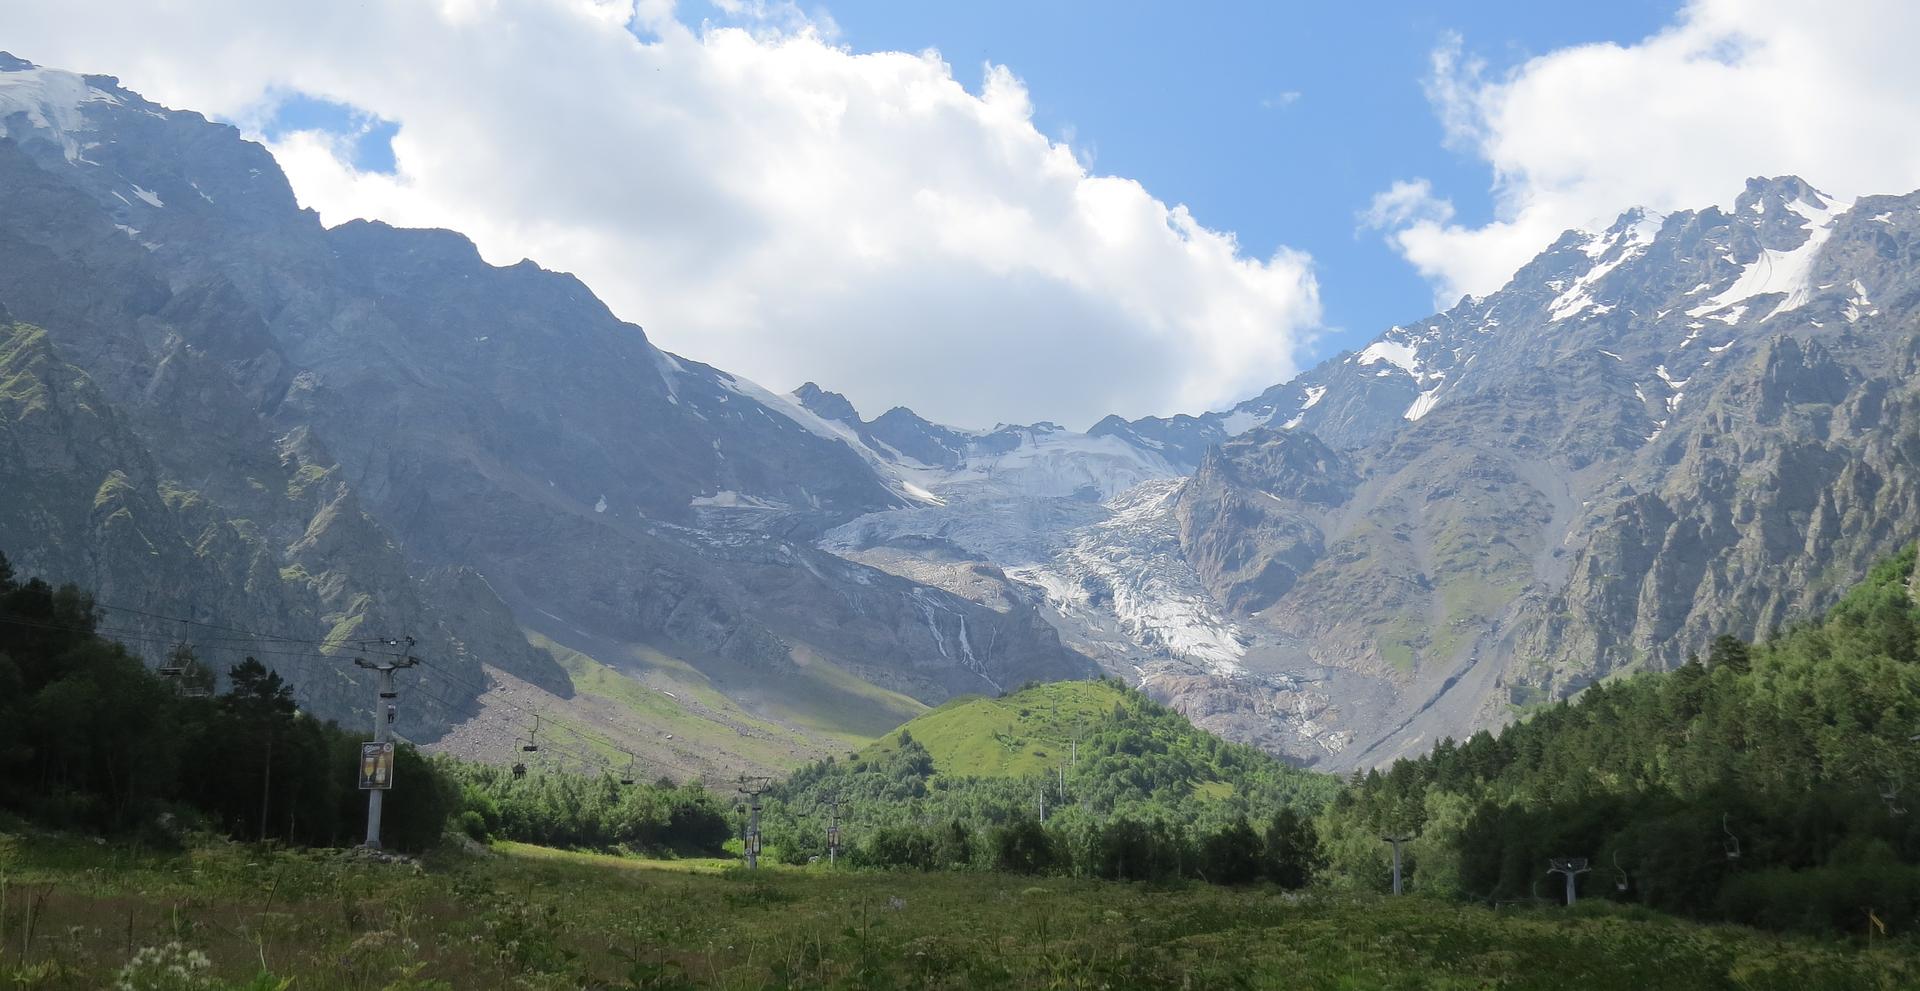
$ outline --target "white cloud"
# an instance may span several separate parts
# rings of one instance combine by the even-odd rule
[[[1452,36],[1439,47],[1427,88],[1453,145],[1483,158],[1494,171],[1495,218],[1477,227],[1438,213],[1411,213],[1395,224],[1389,240],[1435,284],[1437,301],[1449,304],[1463,292],[1489,293],[1565,229],[1607,223],[1629,206],[1667,211],[1730,204],[1748,176],[1794,174],[1836,194],[1904,193],[1920,186],[1920,62],[1912,54],[1920,35],[1920,6],[1905,0],[1845,0],[1814,5],[1796,0],[1694,0],[1668,28],[1634,45],[1597,44],[1563,49],[1537,57],[1494,79]]]
[[[188,12],[143,0],[15,0],[0,13],[0,37],[17,54],[51,66],[115,74],[153,99],[259,125],[270,92],[297,91],[360,108],[397,124],[395,175],[355,173],[338,139],[315,133],[283,135],[274,148],[301,198],[331,224],[357,216],[464,231],[497,263],[527,258],[576,273],[661,345],[784,389],[810,378],[844,391],[870,415],[898,403],[965,425],[1048,417],[1083,426],[1106,412],[1138,414],[1212,408],[1289,377],[1320,312],[1310,261],[1292,250],[1248,258],[1231,234],[1210,229],[1127,178],[1092,175],[1069,147],[1036,131],[1026,88],[1006,67],[987,66],[979,92],[969,92],[936,53],[851,53],[790,2],[733,0],[738,24],[685,27],[664,0],[393,0],[371,4],[259,4],[250,0],[204,0]]]
[[[1443,224],[1452,219],[1455,211],[1451,201],[1435,196],[1430,182],[1424,178],[1410,181],[1395,181],[1390,188],[1375,195],[1368,209],[1362,213],[1361,220],[1365,226],[1376,228],[1395,228],[1417,223]]]

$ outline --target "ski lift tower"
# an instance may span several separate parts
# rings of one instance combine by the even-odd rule
[[[1571,907],[1577,900],[1576,880],[1578,875],[1589,871],[1588,859],[1583,857],[1575,858],[1553,858],[1550,862],[1549,873],[1562,873],[1566,878],[1566,904]]]
[[[830,823],[827,830],[827,835],[829,862],[830,867],[836,864],[841,841],[840,818],[839,810],[840,800],[836,794],[830,799],[831,813]]]
[[[744,846],[746,865],[749,869],[757,869],[761,843],[760,827],[761,795],[771,787],[771,779],[763,776],[743,776],[739,778],[738,791],[748,799],[748,820]]]
[[[1396,833],[1382,836],[1382,841],[1392,845],[1392,893],[1397,896],[1403,894],[1402,855],[1402,845],[1412,840],[1414,836]]]
[[[404,652],[394,660],[373,663],[362,657],[354,657],[354,665],[377,673],[377,698],[374,715],[374,741],[362,746],[360,789],[368,791],[368,812],[365,847],[376,851],[381,849],[381,824],[385,792],[392,787],[395,750],[390,738],[392,725],[397,719],[397,690],[393,673],[415,666],[420,660],[410,653],[416,641],[410,636],[404,639]],[[401,641],[388,641],[392,645],[401,646]]]

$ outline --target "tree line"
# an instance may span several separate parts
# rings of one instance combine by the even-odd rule
[[[1500,732],[1441,742],[1429,755],[1356,777],[1321,817],[1321,835],[1333,873],[1374,887],[1386,872],[1379,836],[1388,831],[1416,834],[1407,859],[1413,891],[1498,902],[1558,899],[1561,882],[1546,875],[1549,857],[1587,857],[1591,870],[1581,881],[1582,898],[1604,897],[1695,917],[1806,931],[1860,931],[1874,921],[1907,931],[1920,922],[1920,646],[1920,608],[1911,585],[1916,553],[1910,548],[1877,566],[1825,616],[1752,644],[1725,635],[1676,671],[1638,674],[1592,685],[1573,700],[1550,705]]]
[[[299,710],[291,685],[252,656],[223,673],[210,670],[184,645],[174,648],[165,664],[177,674],[164,678],[120,644],[101,635],[93,596],[71,584],[57,587],[37,578],[20,580],[0,553],[0,810],[46,827],[95,832],[162,845],[176,844],[196,829],[243,840],[306,846],[349,846],[363,840],[367,797],[358,787],[359,748],[368,735],[314,718]],[[396,747],[395,783],[384,804],[382,838],[387,847],[418,852],[439,843],[451,825],[479,838],[491,836],[557,845],[716,853],[731,833],[726,808],[697,785],[647,784],[623,787],[613,780],[537,774],[520,779],[504,770],[424,755],[406,743]]]

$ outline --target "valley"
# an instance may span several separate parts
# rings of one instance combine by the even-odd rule
[[[1794,177],[1752,180],[1730,211],[1626,212],[1606,231],[1568,231],[1498,291],[1381,335],[1223,412],[1101,421],[1083,433],[1050,423],[960,430],[897,407],[869,420],[844,397],[812,382],[786,395],[658,348],[567,274],[485,263],[461,235],[358,221],[327,229],[299,209],[270,156],[223,125],[149,103],[106,77],[82,77],[7,57],[0,66],[0,258],[12,370],[0,542],[34,572],[96,588],[107,603],[310,640],[314,656],[287,664],[315,711],[344,718],[364,708],[346,659],[359,639],[415,635],[447,665],[402,727],[457,752],[493,752],[505,733],[465,723],[507,688],[621,738],[676,774],[778,769],[879,736],[922,707],[1040,680],[1115,675],[1215,731],[1308,766],[1346,772],[1417,754],[1624,671],[1670,669],[1722,632],[1750,637],[1821,608],[1876,557],[1920,536],[1911,253],[1920,218],[1914,195],[1837,200]],[[702,702],[665,711],[610,700],[682,689]],[[126,627],[160,642],[181,632],[129,612]],[[187,602],[168,588],[223,589]]]
[[[396,0],[359,4],[0,2],[0,985],[25,991],[686,991],[690,989],[1906,989],[1920,979],[1920,194],[1920,7],[1888,1],[1667,0],[1631,5],[919,5],[830,0]]]

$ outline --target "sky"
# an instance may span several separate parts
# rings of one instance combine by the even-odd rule
[[[578,276],[662,347],[787,390],[808,379],[845,393],[869,418],[896,404],[962,427],[1047,419],[1082,429],[1109,412],[1130,416],[1220,409],[1469,293],[1489,293],[1565,228],[1602,226],[1633,205],[1670,210],[1729,204],[1748,176],[1796,173],[1832,193],[1909,192],[1920,176],[1920,6],[1900,0],[1617,0],[1607,3],[1146,3],[673,0],[416,0],[266,5],[248,0],[13,0],[0,7],[0,47],[47,66],[111,74],[153,99],[231,122],[275,152],[301,200],[330,225],[360,216],[463,231],[498,265],[525,258]]]

